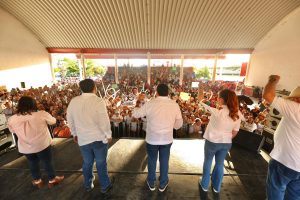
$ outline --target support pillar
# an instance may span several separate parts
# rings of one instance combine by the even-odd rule
[[[118,76],[118,67],[117,60],[117,56],[118,55],[114,54],[115,64],[115,83],[118,84],[119,83]]]
[[[149,51],[147,54],[148,63],[147,68],[147,82],[150,86],[151,82],[151,55]]]
[[[80,56],[79,66],[80,76],[80,80],[82,80],[86,78],[86,71],[84,59],[84,54],[81,53]]]
[[[184,59],[184,55],[181,55],[181,59],[180,72],[180,76],[179,83],[182,87],[183,79],[183,71]]]
[[[55,81],[55,75],[53,65],[52,54],[50,53],[48,53],[49,57],[50,68],[52,80],[52,83],[56,82]]]
[[[216,54],[215,57],[215,59],[213,71],[212,81],[215,82],[216,76],[217,63],[218,59],[218,54]]]

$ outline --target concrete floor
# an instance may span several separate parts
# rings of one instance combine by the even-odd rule
[[[55,139],[53,151],[54,164],[58,174],[64,174],[66,178],[62,184],[49,190],[46,186],[39,191],[31,186],[31,177],[25,157],[18,154],[16,150],[12,151],[0,156],[0,199],[199,199],[198,181],[202,174],[203,154],[204,141],[195,139],[191,140],[175,140],[172,146],[171,151],[169,176],[170,182],[168,189],[162,194],[158,191],[150,192],[144,183],[147,176],[147,158],[145,148],[145,141],[138,139],[124,139],[114,140],[112,145],[110,145],[108,156],[108,168],[111,176],[115,177],[115,182],[113,190],[106,196],[101,195],[97,176],[96,175],[95,188],[90,192],[86,192],[83,187],[83,179],[81,165],[82,160],[80,154],[78,146],[70,139]],[[225,174],[222,186],[221,195],[221,199],[241,200],[246,199],[256,200],[265,199],[265,183],[267,171],[267,157],[264,153],[258,154],[253,153],[236,146],[233,146],[224,164],[224,170]],[[45,173],[42,179],[47,180]],[[209,198],[212,199],[211,193],[209,191]]]

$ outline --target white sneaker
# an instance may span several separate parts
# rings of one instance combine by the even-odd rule
[[[149,180],[146,181],[148,186],[151,191],[155,191],[155,186],[151,186],[148,181]]]
[[[167,187],[168,187],[169,181],[167,183],[163,188],[159,187],[159,191],[162,192],[164,192]]]

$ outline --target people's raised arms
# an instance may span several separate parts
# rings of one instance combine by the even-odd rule
[[[198,87],[198,100],[201,101],[204,99],[204,88],[201,82],[199,82]]]

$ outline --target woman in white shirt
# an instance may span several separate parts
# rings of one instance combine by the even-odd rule
[[[230,149],[232,144],[232,138],[234,138],[239,131],[242,115],[239,110],[239,106],[237,97],[234,91],[228,90],[230,89],[226,89],[219,92],[218,99],[218,103],[221,109],[214,108],[209,106],[202,102],[201,105],[211,113],[210,121],[208,125],[204,134],[205,142],[204,152],[205,156],[203,166],[203,174],[202,179],[199,183],[201,187],[201,195],[202,199],[206,199],[210,180],[211,178],[212,182],[211,186],[213,194],[215,199],[219,199],[219,194],[224,173],[223,169],[225,157]],[[210,173],[211,169],[212,161],[215,156],[215,165],[212,174],[210,179]],[[201,95],[200,88],[199,93],[199,97],[201,101],[203,96]]]

